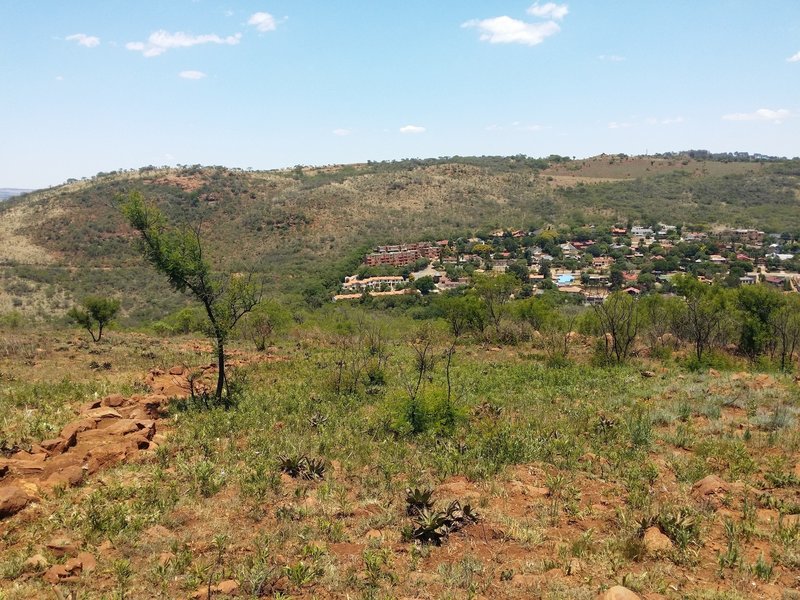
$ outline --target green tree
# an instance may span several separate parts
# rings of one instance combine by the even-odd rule
[[[637,336],[642,321],[638,307],[638,301],[626,293],[620,292],[614,292],[608,296],[602,304],[594,305],[594,312],[601,330],[604,335],[604,352],[606,360],[612,360],[617,363],[624,363],[630,354],[634,341]]]
[[[771,313],[769,323],[780,357],[780,364],[781,370],[788,370],[793,360],[796,349],[800,343],[800,299],[795,293],[786,298],[786,302],[779,308]]]
[[[726,321],[730,311],[730,307],[724,289],[718,285],[709,286],[688,275],[680,275],[673,278],[673,283],[677,291],[684,299],[684,304],[675,314],[676,329],[682,338],[692,343],[698,363],[702,363],[703,358],[706,351],[721,340],[726,330]]]
[[[68,311],[67,316],[73,321],[87,330],[90,334],[94,342],[100,342],[104,328],[113,321],[120,308],[120,300],[96,296],[89,296],[83,300],[82,304],[83,308],[73,307]],[[98,329],[97,336],[94,331],[95,325]]]
[[[280,304],[273,300],[262,300],[251,312],[244,317],[240,326],[244,336],[253,342],[257,351],[261,352],[265,350],[272,335],[287,326],[291,319],[290,313]]]
[[[742,316],[742,321],[739,345],[739,350],[752,360],[766,351],[771,351],[775,340],[769,325],[772,315],[783,303],[783,296],[779,290],[765,284],[738,287],[735,299]]]
[[[512,295],[520,286],[519,280],[515,276],[505,273],[496,275],[476,274],[473,278],[474,290],[478,297],[482,299],[485,306],[488,316],[495,328],[495,330],[499,330],[500,322],[505,310],[505,307]]]
[[[472,329],[482,334],[486,326],[486,310],[480,299],[472,293],[458,295],[447,293],[437,298],[436,304],[441,311],[450,328],[453,337],[458,338]]]
[[[521,284],[527,284],[529,280],[529,270],[527,264],[523,261],[516,261],[509,265],[507,269],[508,273],[518,278]]]
[[[163,214],[157,207],[145,202],[139,192],[131,192],[121,203],[121,210],[131,226],[140,234],[140,248],[147,261],[159,272],[165,275],[173,288],[182,293],[188,293],[201,303],[208,318],[208,335],[213,339],[218,368],[218,375],[215,397],[217,402],[223,401],[223,394],[227,387],[225,368],[225,346],[233,329],[239,320],[259,303],[262,289],[253,282],[252,274],[215,273],[203,252],[199,227],[176,227],[169,224]]]
[[[615,291],[619,290],[623,288],[625,284],[625,279],[623,273],[623,269],[619,265],[615,264],[611,266],[609,280],[611,289]]]
[[[436,289],[435,283],[433,277],[428,275],[415,280],[413,283],[414,286],[421,294],[426,295],[430,293]]]

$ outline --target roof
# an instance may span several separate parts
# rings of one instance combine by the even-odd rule
[[[563,292],[564,293],[574,293],[578,294],[583,292],[583,288],[580,286],[574,285],[572,286],[565,286],[559,287],[559,291]]]

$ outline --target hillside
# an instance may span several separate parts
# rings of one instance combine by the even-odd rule
[[[795,162],[725,162],[695,159],[607,156],[584,160],[487,157],[417,160],[260,172],[198,166],[179,169],[148,168],[108,174],[7,200],[0,209],[0,312],[14,308],[30,314],[58,314],[77,298],[92,292],[121,295],[128,322],[139,322],[163,315],[183,303],[138,257],[128,228],[112,204],[115,196],[136,189],[157,203],[176,222],[201,223],[209,252],[222,268],[252,268],[264,274],[276,294],[296,294],[312,282],[327,284],[345,274],[369,245],[471,234],[482,229],[628,221],[722,224],[760,228],[769,231],[800,231],[800,166]]]

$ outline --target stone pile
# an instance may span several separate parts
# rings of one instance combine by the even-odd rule
[[[174,367],[166,372],[155,369],[148,374],[146,381],[154,393],[129,397],[113,394],[91,402],[82,407],[77,418],[65,426],[57,437],[35,444],[28,450],[18,450],[6,456],[0,456],[0,519],[11,516],[38,499],[42,492],[47,492],[57,487],[76,486],[95,472],[126,460],[143,450],[153,450],[157,446],[153,440],[157,422],[165,413],[168,400],[174,397],[186,397],[190,394],[189,370],[184,367]]]

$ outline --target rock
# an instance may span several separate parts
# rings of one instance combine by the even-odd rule
[[[648,370],[644,370],[646,371],[641,371],[641,376],[647,378],[652,378],[656,376],[655,372]]]
[[[238,590],[239,586],[238,582],[234,580],[225,580],[218,583],[215,587],[216,591],[224,595],[230,595],[234,593]]]
[[[93,448],[87,453],[87,463],[89,472],[94,473],[104,467],[112,465],[122,461],[127,457],[130,449],[130,445],[124,442],[104,444]]]
[[[721,504],[721,500],[724,495],[730,492],[732,486],[715,475],[709,475],[692,485],[691,493],[692,497],[699,501],[704,501],[709,503],[718,508]]]
[[[82,419],[71,422],[63,428],[60,434],[61,438],[67,441],[67,445],[70,446],[74,445],[77,438],[77,434],[95,428],[96,424],[95,420],[91,418],[82,418]]]
[[[380,530],[375,529],[371,529],[365,533],[365,538],[368,540],[380,540],[384,537]]]
[[[83,569],[83,564],[80,558],[75,557],[66,561],[63,566],[66,571],[71,575],[75,575],[81,573]]]
[[[185,369],[181,366],[174,366],[169,369],[169,374],[172,375],[177,375],[175,376],[183,375]]]
[[[641,600],[641,597],[626,587],[617,585],[612,587],[605,592],[598,595],[597,600]]]
[[[106,419],[118,419],[122,418],[121,414],[113,408],[107,407],[102,407],[90,410],[82,414],[83,419],[92,419],[96,422]]]
[[[45,488],[64,487],[70,487],[79,485],[83,480],[86,470],[77,465],[72,465],[53,473],[45,480],[43,484]]]
[[[55,557],[60,558],[69,555],[75,555],[77,552],[77,548],[70,538],[62,537],[58,537],[52,539],[45,544],[46,547]]]
[[[97,566],[97,562],[95,558],[91,553],[87,552],[79,552],[77,556],[77,560],[80,561],[81,567],[83,572],[89,572],[94,570]]]
[[[112,394],[107,396],[102,399],[102,405],[108,407],[116,408],[123,405],[125,402],[125,398],[120,394]]]
[[[71,576],[71,572],[66,569],[64,565],[54,565],[45,572],[43,576],[44,580],[54,585]]]
[[[163,552],[159,554],[158,564],[163,567],[173,562],[176,556],[171,552]]]
[[[43,569],[48,567],[49,563],[46,558],[42,555],[37,553],[30,557],[25,561],[24,566],[26,571]]]
[[[50,454],[56,454],[64,452],[68,448],[67,440],[60,438],[52,438],[54,439],[43,440],[40,445],[42,447]]]
[[[34,499],[29,493],[20,487],[15,485],[9,485],[0,489],[0,518],[12,516],[21,510]]]
[[[643,545],[646,553],[652,556],[667,553],[672,550],[673,545],[670,539],[656,526],[651,526],[644,532],[643,541]]]

